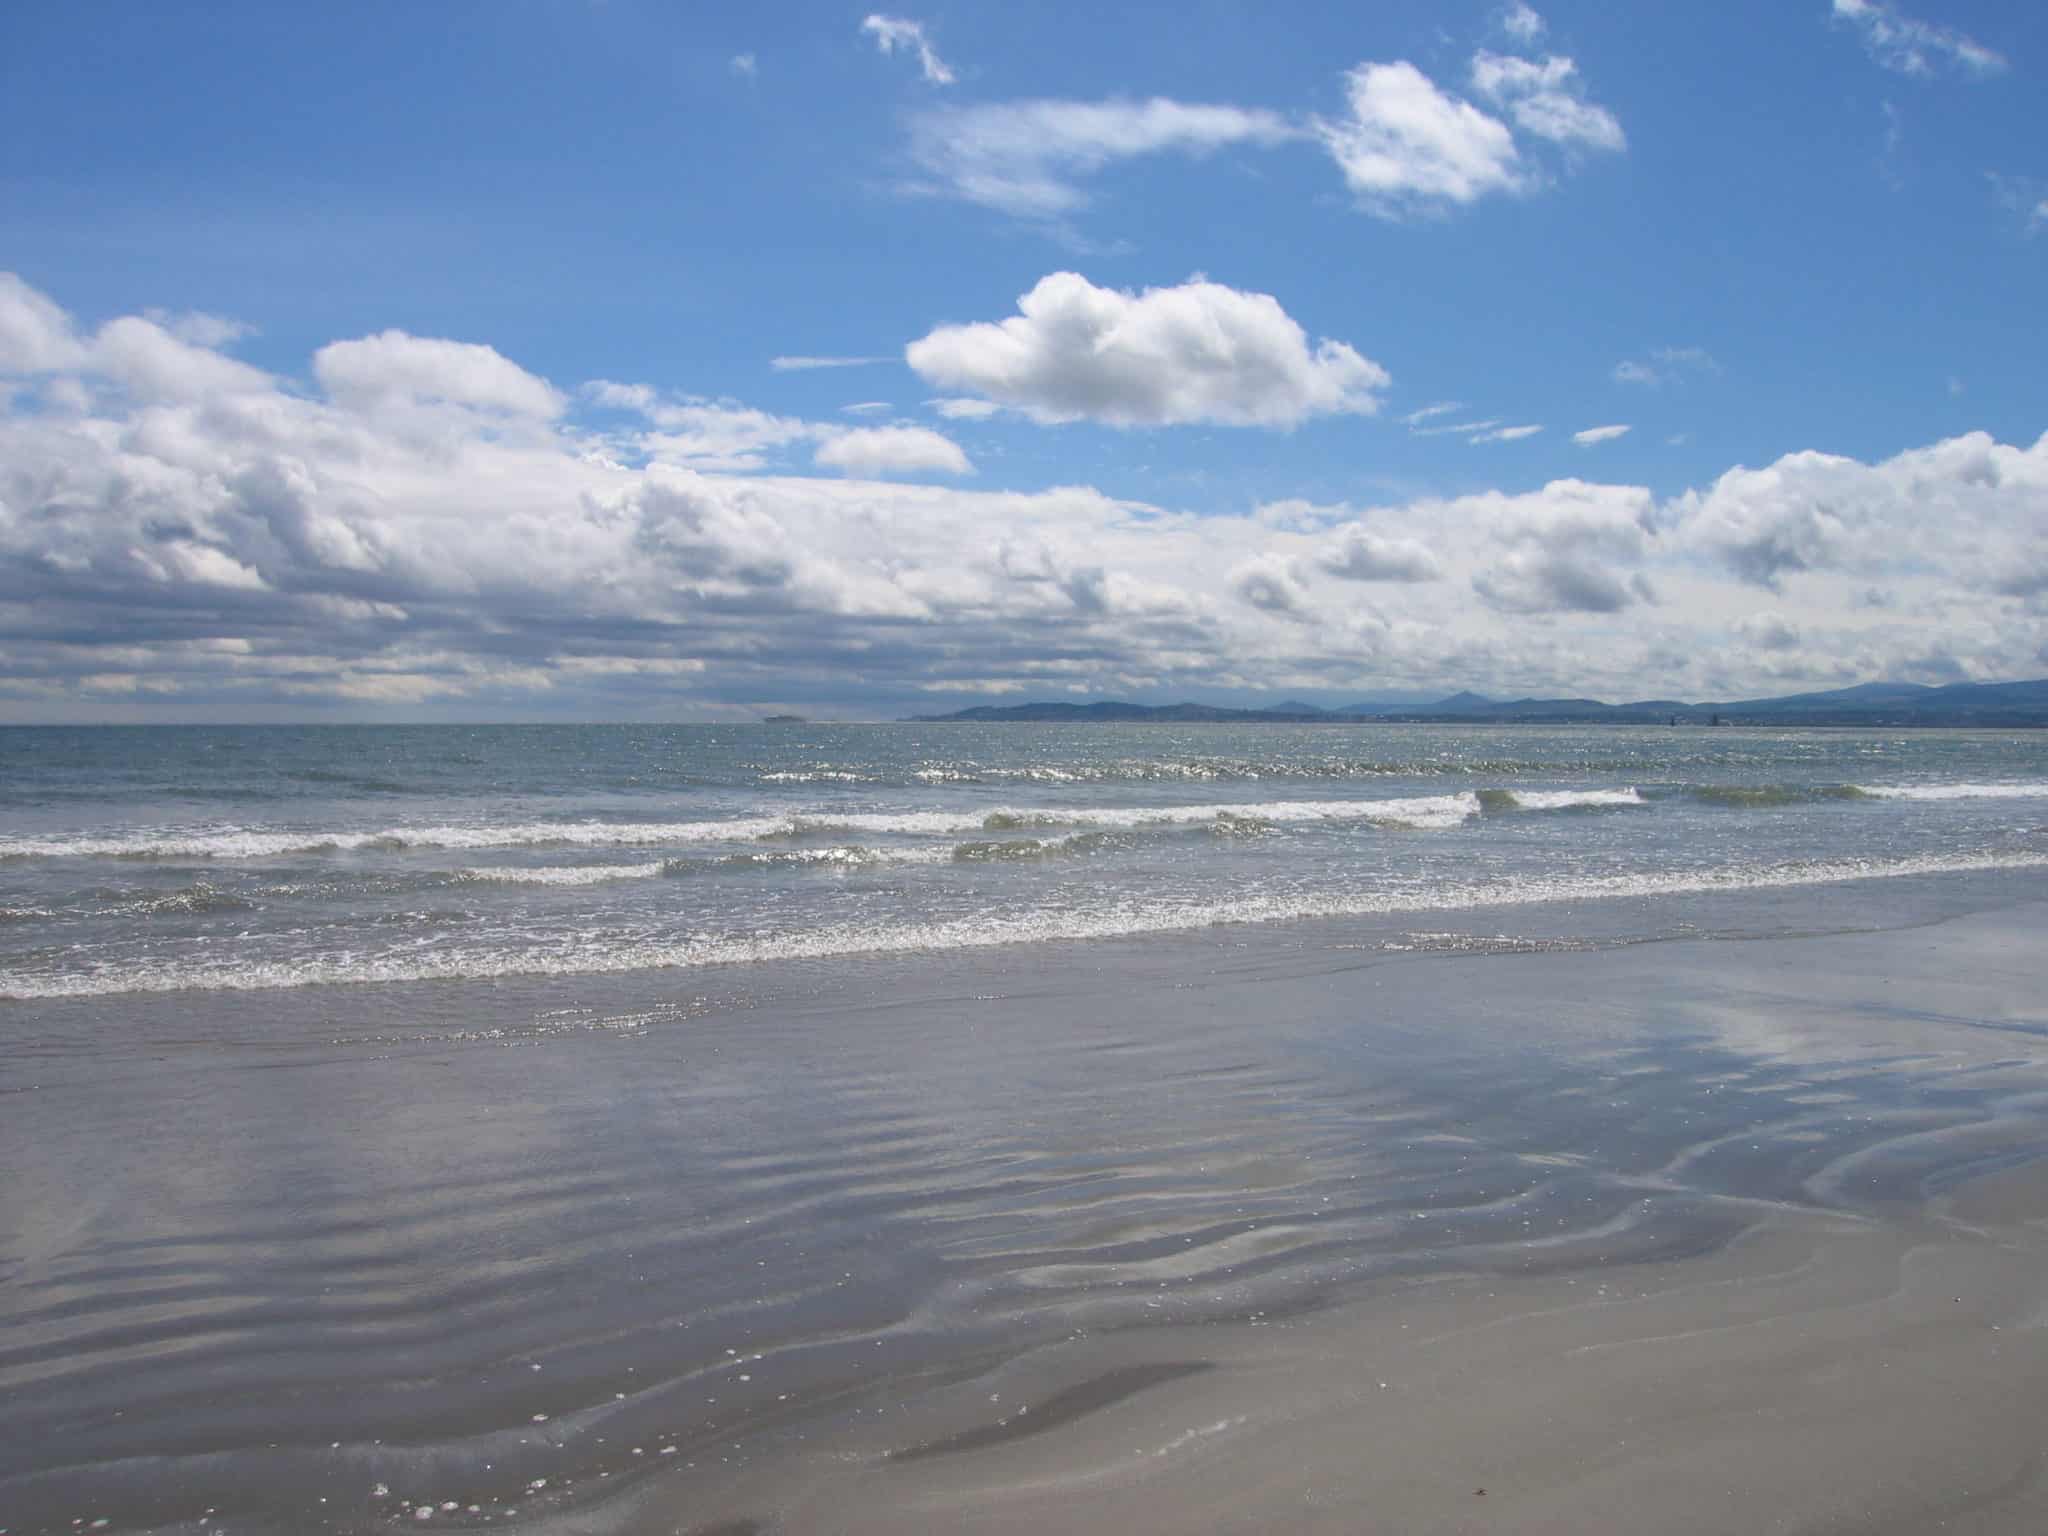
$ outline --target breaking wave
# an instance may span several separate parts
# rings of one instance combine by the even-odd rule
[[[1483,809],[1490,813],[1506,811],[1583,810],[1644,806],[1648,803],[1636,788],[1629,787],[1617,789],[1548,791],[1493,789],[1477,791],[1477,796]]]
[[[1682,792],[1688,798],[1702,804],[1738,809],[1763,809],[1829,800],[1853,800],[1873,798],[1873,792],[1852,784],[1823,785],[1770,784],[1756,785],[1707,784],[1686,786]]]
[[[1760,809],[1825,800],[1955,801],[2048,798],[2048,782],[1887,784],[1696,784],[1666,787],[1550,789],[1502,787],[1383,799],[1280,799],[1244,802],[1113,806],[1037,806],[939,810],[842,810],[819,808],[703,819],[643,821],[533,821],[467,825],[404,825],[360,832],[231,827],[148,828],[107,835],[0,837],[0,861],[84,858],[132,861],[238,861],[372,852],[656,848],[837,838],[978,838],[1054,830],[1135,830],[1188,826],[1229,832],[1319,823],[1348,823],[1423,830],[1453,828],[1480,814],[1641,808],[1674,794],[1699,803],[1735,809]],[[480,878],[562,885],[634,877],[620,873],[575,875],[529,870],[518,873],[468,871]],[[807,850],[795,863],[832,861],[833,850]]]
[[[553,886],[589,886],[613,881],[655,878],[665,873],[665,862],[650,863],[523,867],[471,867],[455,872],[453,879],[459,882]]]
[[[201,881],[189,886],[159,891],[97,888],[78,893],[61,904],[14,905],[0,906],[0,923],[22,923],[83,918],[88,919],[200,915],[255,910],[257,902]]]
[[[2048,798],[2048,782],[2014,782],[2010,783],[1961,783],[1878,786],[1856,786],[1862,795],[1877,798],[1930,801],[1970,799]]]
[[[757,817],[726,820],[666,823],[548,822],[470,826],[408,826],[370,832],[311,832],[230,828],[135,832],[117,837],[0,838],[0,859],[47,859],[82,857],[134,860],[239,860],[358,851],[398,852],[413,849],[465,850],[508,847],[631,846],[758,838],[790,832],[791,817]]]
[[[371,832],[303,832],[242,829],[154,830],[111,836],[0,839],[0,859],[109,858],[131,860],[235,860],[362,851],[467,850],[503,848],[622,847],[744,842],[848,834],[918,837],[962,836],[1035,827],[1118,828],[1201,824],[1231,818],[1274,824],[1320,821],[1360,821],[1419,827],[1452,825],[1479,811],[1477,795],[1468,793],[1386,800],[1316,800],[1108,808],[1005,808],[979,812],[941,811],[845,812],[821,810],[721,819],[662,822],[539,822],[468,826],[403,826]]]
[[[140,963],[9,980],[0,996],[27,999],[183,990],[257,990],[322,985],[617,973],[917,951],[950,951],[1019,943],[1123,938],[1233,924],[1513,907],[1540,903],[1749,891],[1952,873],[2048,868],[2048,855],[1987,853],[1818,861],[1623,875],[1545,877],[1445,884],[1423,893],[1412,889],[1256,894],[1214,900],[1112,901],[1101,905],[919,922],[825,925],[794,932],[726,937],[622,937],[610,929],[460,950],[454,947],[366,955],[354,951],[308,955],[288,960],[235,959]]]

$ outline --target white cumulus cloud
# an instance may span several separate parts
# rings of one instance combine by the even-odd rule
[[[691,397],[668,398],[646,385],[596,381],[584,387],[583,396],[600,406],[632,412],[645,419],[651,429],[631,435],[617,446],[648,462],[678,465],[700,470],[749,471],[763,469],[772,451],[824,438],[837,429],[731,402]]]
[[[90,369],[118,383],[136,398],[165,402],[186,401],[231,394],[260,394],[268,391],[274,382],[262,371],[225,356],[208,347],[181,340],[154,322],[133,315],[111,320],[96,333],[91,346]]]
[[[1316,414],[1373,412],[1389,380],[1385,370],[1343,342],[1310,339],[1271,295],[1245,292],[1198,278],[1177,286],[1134,293],[1095,286],[1074,272],[1048,274],[1018,300],[1018,314],[999,322],[942,326],[906,348],[906,361],[926,380],[942,388],[966,390],[1048,422],[1087,418],[1123,427],[1195,422],[1290,427]]]
[[[1970,432],[1870,463],[1810,450],[1739,468],[1679,496],[1584,480],[1354,507],[1272,502],[1243,513],[1136,503],[1081,485],[1027,493],[874,479],[904,459],[822,474],[810,455],[854,436],[847,428],[631,384],[583,385],[558,416],[510,416],[502,404],[452,404],[444,381],[418,406],[360,406],[209,353],[134,315],[86,335],[42,294],[14,294],[13,367],[27,355],[20,315],[34,316],[37,355],[60,359],[0,400],[0,718],[300,718],[342,708],[370,718],[752,713],[771,698],[806,712],[900,713],[936,697],[1348,691],[1364,683],[1493,693],[1730,698],[1859,680],[2025,677],[2048,659],[2048,435],[2029,446]],[[45,389],[76,376],[81,398],[54,410]]]
[[[1789,578],[1848,574],[1863,581],[1943,570],[1972,590],[2037,600],[2048,591],[2048,435],[2027,450],[2003,445],[1975,432],[1872,464],[1814,451],[1789,454],[1760,469],[1732,468],[1705,490],[1686,493],[1671,510],[1689,546],[1718,558],[1740,580],[1775,590]]]
[[[1621,125],[1610,112],[1586,100],[1573,59],[1550,55],[1540,61],[1482,51],[1472,61],[1471,78],[1474,91],[1507,110],[1521,130],[1552,142],[1612,151],[1624,149],[1626,141]]]
[[[1269,148],[1307,142],[1326,150],[1364,210],[1390,219],[1469,203],[1489,194],[1527,191],[1544,184],[1544,168],[1526,158],[1515,133],[1568,149],[1622,150],[1626,139],[1615,115],[1588,100],[1573,59],[1553,56],[1538,60],[1481,50],[1471,62],[1472,90],[1499,106],[1500,117],[1444,88],[1408,60],[1361,63],[1345,74],[1346,111],[1329,117],[1222,103],[1188,103],[1169,98],[1086,100],[1034,99],[930,109],[911,118],[908,154],[922,176],[908,190],[960,198],[1057,230],[1090,202],[1086,181],[1112,164],[1165,153],[1199,157],[1233,146]],[[1509,35],[1526,44],[1542,32],[1541,17],[1519,5],[1502,22]]]
[[[1735,633],[1748,644],[1761,650],[1778,651],[1793,649],[1800,643],[1801,633],[1797,625],[1774,613],[1757,612],[1738,620],[1734,626]]]
[[[11,272],[0,272],[0,374],[35,374],[79,368],[86,360],[86,349],[73,330],[70,319],[58,305]]]
[[[1255,556],[1241,563],[1230,572],[1227,579],[1229,588],[1240,600],[1252,607],[1274,616],[1296,618],[1305,616],[1309,603],[1308,594],[1292,562],[1277,554],[1268,552]]]
[[[882,475],[904,473],[941,473],[954,475],[973,474],[973,465],[957,444],[927,427],[890,426],[849,430],[830,437],[817,448],[814,459],[818,465],[856,475]]]
[[[144,312],[144,318],[159,326],[180,340],[200,347],[221,348],[254,334],[254,328],[243,321],[203,311],[185,311],[173,312],[161,309],[151,309]]]
[[[1528,179],[1509,127],[1476,107],[1441,90],[1413,64],[1401,62],[1361,64],[1347,75],[1348,116],[1317,122],[1318,131],[1354,194],[1369,211],[1394,215],[1434,205],[1469,203],[1489,193],[1519,191]]]
[[[1525,614],[1572,612],[1602,614],[1617,613],[1643,597],[1645,588],[1637,582],[1627,581],[1603,565],[1580,556],[1523,550],[1513,552],[1473,579],[1473,588],[1486,602],[1506,613]]]
[[[539,418],[557,417],[564,407],[563,397],[548,384],[486,345],[412,336],[396,329],[373,336],[328,344],[313,356],[314,375],[331,399],[354,405],[372,406],[389,402],[410,403],[438,401]]]
[[[1413,583],[1436,580],[1443,575],[1443,562],[1421,540],[1411,537],[1387,537],[1354,525],[1334,537],[1318,555],[1318,567],[1333,576],[1352,581]]]

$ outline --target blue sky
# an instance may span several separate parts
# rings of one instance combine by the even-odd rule
[[[1924,681],[2048,673],[2048,390],[2048,11],[2009,4],[1811,0],[1618,8],[1594,5],[709,7],[618,0],[477,5],[10,5],[0,24],[0,588],[0,718],[739,716],[770,707],[854,716],[1006,697],[1302,694],[1332,702],[1391,687],[1714,696],[1898,676]]]

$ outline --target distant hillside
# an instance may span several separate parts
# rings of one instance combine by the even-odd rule
[[[930,723],[977,722],[1137,722],[1190,723],[1244,722],[1287,723],[1324,722],[1358,718],[1302,706],[1292,709],[1245,709],[1187,703],[1152,707],[1113,700],[1083,705],[1059,702],[1030,703],[1010,706],[977,706],[944,715],[910,717],[915,721]]]
[[[948,714],[911,717],[925,723],[967,722],[1346,723],[1513,723],[1718,724],[2048,728],[2048,679],[1999,683],[1931,686],[1874,682],[1837,690],[1771,698],[1701,703],[1652,699],[1616,705],[1589,698],[1570,697],[1498,701],[1467,692],[1420,704],[1364,702],[1347,710],[1325,710],[1293,699],[1271,708],[1236,708],[1188,703],[1155,706],[1113,701],[1086,704],[1039,702],[1005,706],[977,706]]]
[[[1496,708],[1496,701],[1473,692],[1465,691],[1449,696],[1428,707],[1438,712],[1462,714]]]

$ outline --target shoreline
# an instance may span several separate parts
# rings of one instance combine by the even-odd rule
[[[1905,856],[1874,868],[1869,860],[1799,861],[1766,871],[1712,866],[1685,871],[1601,875],[1451,888],[1427,895],[1375,892],[1348,897],[1222,899],[1139,914],[1065,916],[1033,912],[991,920],[937,920],[893,930],[865,926],[829,928],[805,937],[659,940],[632,951],[586,955],[567,964],[530,955],[435,965],[393,955],[370,962],[319,956],[267,968],[228,960],[207,968],[155,965],[147,985],[134,974],[116,985],[89,974],[65,983],[45,979],[19,992],[0,991],[0,1007],[183,994],[195,998],[319,990],[341,991],[455,984],[594,984],[610,980],[624,986],[688,985],[697,975],[746,975],[810,964],[901,962],[908,966],[946,966],[989,953],[995,965],[1033,950],[1112,948],[1176,942],[1201,948],[1251,944],[1246,932],[1273,931],[1281,949],[1333,931],[1373,924],[1384,935],[1411,933],[1424,923],[1468,927],[1511,914],[1538,925],[1599,907],[1613,915],[1593,928],[1601,936],[1636,911],[1666,902],[1768,904],[1844,887],[1866,888],[1871,905],[1883,907],[1882,887],[1895,883],[1916,896],[1941,882],[2029,883],[2048,868],[2048,850]],[[1679,941],[1691,935],[1669,928],[1639,937]]]

